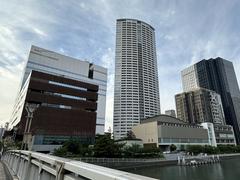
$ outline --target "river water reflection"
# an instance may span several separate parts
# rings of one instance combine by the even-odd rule
[[[222,162],[208,165],[204,165],[196,167],[182,166],[166,166],[164,167],[158,166],[141,168],[137,169],[132,169],[126,170],[129,172],[155,178],[162,180],[240,180],[240,157],[235,158],[221,161]]]

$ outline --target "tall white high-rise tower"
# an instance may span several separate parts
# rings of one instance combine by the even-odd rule
[[[140,120],[160,114],[159,86],[158,81],[157,61],[156,54],[155,33],[153,27],[146,23],[135,19],[117,19],[116,40],[116,47],[115,70],[115,79],[114,102],[114,125],[113,130],[115,139],[126,137],[127,133],[134,125],[139,124]]]

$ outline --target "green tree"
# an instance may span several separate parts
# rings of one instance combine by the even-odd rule
[[[64,157],[75,156],[79,157],[90,156],[92,155],[92,148],[90,148],[88,144],[81,144],[79,140],[75,139],[71,139],[67,141],[59,148],[54,150],[54,155]]]
[[[127,146],[123,148],[123,156],[127,158],[148,158],[159,157],[163,157],[162,152],[159,148],[155,147],[147,148],[141,147],[140,145],[136,144],[132,144],[131,146]]]
[[[66,157],[68,152],[67,149],[67,148],[62,146],[62,147],[59,148],[54,150],[53,154],[56,156],[62,157]]]
[[[131,146],[127,146],[123,148],[123,153],[124,157],[128,158],[132,157],[136,157],[140,155],[141,154],[143,150],[141,149],[143,149],[140,145],[136,144],[132,144]]]
[[[96,135],[94,148],[93,149],[95,158],[96,157],[121,157],[123,144],[119,144],[114,141],[111,137],[111,133],[106,133],[103,135]]]
[[[236,146],[235,150],[236,148],[236,153],[240,153],[240,145]]]
[[[181,145],[180,148],[181,151],[185,151],[185,145]]]
[[[177,149],[176,145],[172,144],[170,146],[170,150],[171,152],[176,150]]]
[[[203,152],[203,147],[200,145],[188,145],[187,148],[187,152],[193,153],[194,154],[198,154]]]
[[[233,153],[237,152],[237,146],[229,145],[218,145],[218,150],[219,148],[220,153]]]
[[[202,153],[212,154],[216,154],[219,153],[219,149],[216,147],[208,145],[206,145],[202,147]]]
[[[136,139],[136,137],[133,131],[131,131],[131,130],[127,132],[127,136],[126,139],[131,140]]]
[[[17,150],[21,148],[21,146],[22,142],[18,141],[13,141],[12,138],[5,138],[2,143],[2,147],[4,148],[4,151],[11,150]]]

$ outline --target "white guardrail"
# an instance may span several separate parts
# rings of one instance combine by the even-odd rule
[[[29,151],[25,151],[15,150],[13,151],[8,151],[3,154],[2,160],[8,168],[10,172],[14,177],[15,179],[24,180],[157,180],[152,178],[151,178],[130,173],[95,165],[73,160],[67,159],[45,154]]]

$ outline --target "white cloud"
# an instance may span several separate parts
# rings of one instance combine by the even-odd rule
[[[35,27],[34,26],[33,30],[36,34],[41,35],[39,36],[47,37],[47,34],[41,30]]]
[[[4,122],[9,121],[10,116],[12,112],[13,107],[18,89],[20,81],[20,79],[19,75],[20,75],[23,68],[23,64],[19,64],[15,66],[10,66],[6,68],[4,68],[0,67],[0,82],[1,86],[0,91],[0,108],[1,106],[0,115],[0,125],[6,123]]]
[[[113,128],[112,129],[113,115],[113,111],[114,93],[113,91],[114,87],[114,53],[113,49],[109,47],[106,52],[106,53],[102,55],[100,62],[100,65],[108,69],[108,79],[107,88],[106,105],[106,116],[105,131],[109,131],[108,130],[110,126],[112,130]]]
[[[101,66],[102,66],[109,69],[111,72],[112,74],[112,69],[114,66],[114,57],[115,59],[114,55],[114,51],[113,49],[109,47],[107,50],[107,52],[103,55],[101,59],[101,64],[100,62]]]
[[[20,78],[21,69],[27,58],[31,43],[53,50],[58,51],[64,54],[82,59],[93,59],[95,63],[108,68],[108,85],[106,119],[107,124],[106,129],[112,124],[113,110],[114,64],[115,28],[117,18],[134,18],[145,21],[155,27],[157,48],[158,53],[161,106],[162,112],[166,109],[175,108],[174,101],[174,95],[181,91],[181,87],[180,72],[183,68],[204,58],[209,58],[219,56],[233,61],[238,79],[240,82],[240,44],[240,30],[239,32],[240,25],[238,17],[240,10],[239,2],[234,0],[221,2],[211,1],[206,2],[198,1],[181,2],[175,1],[119,0],[113,1],[109,0],[89,1],[23,1],[20,4],[16,1],[1,1],[0,18],[0,81],[1,85],[0,92],[0,103],[4,101],[5,107],[10,107],[12,97],[15,96],[17,89],[17,84]],[[1,116],[1,114],[6,114],[7,109],[0,108],[0,113],[0,119],[8,120],[7,115]]]

